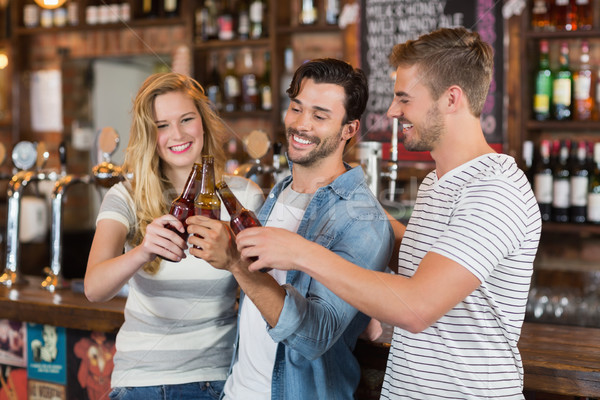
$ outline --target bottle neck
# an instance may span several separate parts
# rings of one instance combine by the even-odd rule
[[[231,217],[237,215],[243,208],[241,204],[232,192],[224,181],[221,181],[217,186],[217,190],[220,196],[222,201]]]
[[[200,166],[199,164],[195,163],[188,177],[183,190],[179,198],[189,200],[193,202],[196,196],[196,182],[198,173]]]
[[[204,159],[202,166],[202,173],[200,189],[200,193],[207,194],[215,194],[214,163],[212,159],[208,160]]]

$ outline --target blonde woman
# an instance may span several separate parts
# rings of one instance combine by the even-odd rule
[[[262,205],[262,190],[250,181],[240,177],[222,176],[224,161],[221,140],[225,127],[212,110],[201,86],[189,77],[174,72],[151,75],[143,84],[134,101],[132,126],[124,164],[125,170],[132,173],[133,178],[112,187],[104,198],[98,217],[85,278],[85,294],[91,302],[108,301],[128,282],[130,287],[125,312],[125,321],[117,336],[115,366],[111,379],[111,399],[210,399],[219,397],[231,359],[236,329],[236,313],[234,309],[237,285],[231,274],[211,267],[207,262],[189,255],[187,242],[168,228],[168,224],[183,232],[183,225],[174,217],[168,214],[170,203],[182,190],[193,164],[200,161],[202,154],[214,155],[216,179],[224,178],[238,197],[251,210]],[[223,219],[229,219],[224,208],[221,212]]]

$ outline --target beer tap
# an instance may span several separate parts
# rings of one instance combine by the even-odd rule
[[[44,268],[45,278],[40,285],[47,290],[53,292],[57,289],[61,289],[67,286],[62,275],[62,246],[63,232],[62,225],[63,203],[68,188],[72,185],[78,183],[88,184],[92,182],[92,178],[88,175],[66,174],[66,146],[62,142],[59,148],[59,153],[61,168],[61,176],[55,183],[52,194],[51,206],[52,210],[51,239],[51,252],[50,267]]]
[[[266,165],[260,161],[267,153],[271,143],[266,132],[259,130],[254,130],[245,137],[243,142],[247,153],[253,158],[252,162],[240,165],[235,171],[234,174],[243,176],[249,179],[258,180],[261,176],[270,175],[271,181],[267,183],[272,186],[281,179],[286,176],[285,171],[289,171],[286,164],[281,162],[281,154],[282,144],[278,142],[273,145],[273,161],[272,165]],[[264,182],[256,182],[260,184]]]
[[[45,171],[41,170],[48,158],[48,154],[42,142],[38,144],[26,141],[23,141],[16,144],[13,150],[12,155],[13,162],[18,171],[14,174],[9,182],[7,191],[8,195],[8,208],[6,238],[6,261],[4,273],[0,277],[0,284],[6,286],[21,285],[28,282],[21,276],[19,271],[20,251],[19,241],[20,225],[21,201],[23,192],[30,182],[43,181],[47,180],[55,181],[59,175],[54,171]],[[37,163],[38,167],[36,171],[29,169]]]
[[[393,118],[393,125],[391,142],[390,159],[387,166],[387,171],[382,171],[381,176],[388,179],[388,199],[391,203],[395,201],[395,197],[397,185],[398,175],[398,136],[399,122],[397,118]]]

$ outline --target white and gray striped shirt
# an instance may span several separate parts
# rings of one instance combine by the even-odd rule
[[[438,180],[435,171],[431,172],[421,184],[414,209],[401,245],[399,257],[399,275],[411,277],[426,253],[432,251],[451,259],[466,268],[480,280],[481,284],[477,289],[432,325],[420,333],[415,334],[395,328],[381,399],[522,399],[523,368],[517,345],[520,334],[541,227],[539,209],[527,179],[510,156],[499,154],[485,154],[449,172]]]
[[[186,258],[177,263],[162,260],[158,273],[151,275],[140,269],[129,281],[130,288],[125,308],[125,321],[116,338],[116,351],[111,382],[111,387],[150,386],[165,384],[179,384],[203,381],[225,380],[232,357],[236,328],[236,309],[237,284],[230,272],[216,269],[206,262],[193,256],[186,250]],[[97,220],[108,218],[124,223],[131,235],[137,223],[134,204],[127,186],[121,183],[112,187],[104,198]],[[249,180],[234,176],[226,176],[225,180],[232,191],[245,207],[254,210],[261,206],[264,197],[260,188]],[[230,217],[223,206],[220,219],[228,221]]]

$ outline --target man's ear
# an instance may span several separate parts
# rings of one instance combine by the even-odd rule
[[[345,125],[342,131],[342,135],[341,139],[342,141],[346,141],[350,139],[356,135],[359,129],[360,125],[360,121],[358,120],[352,120]]]

